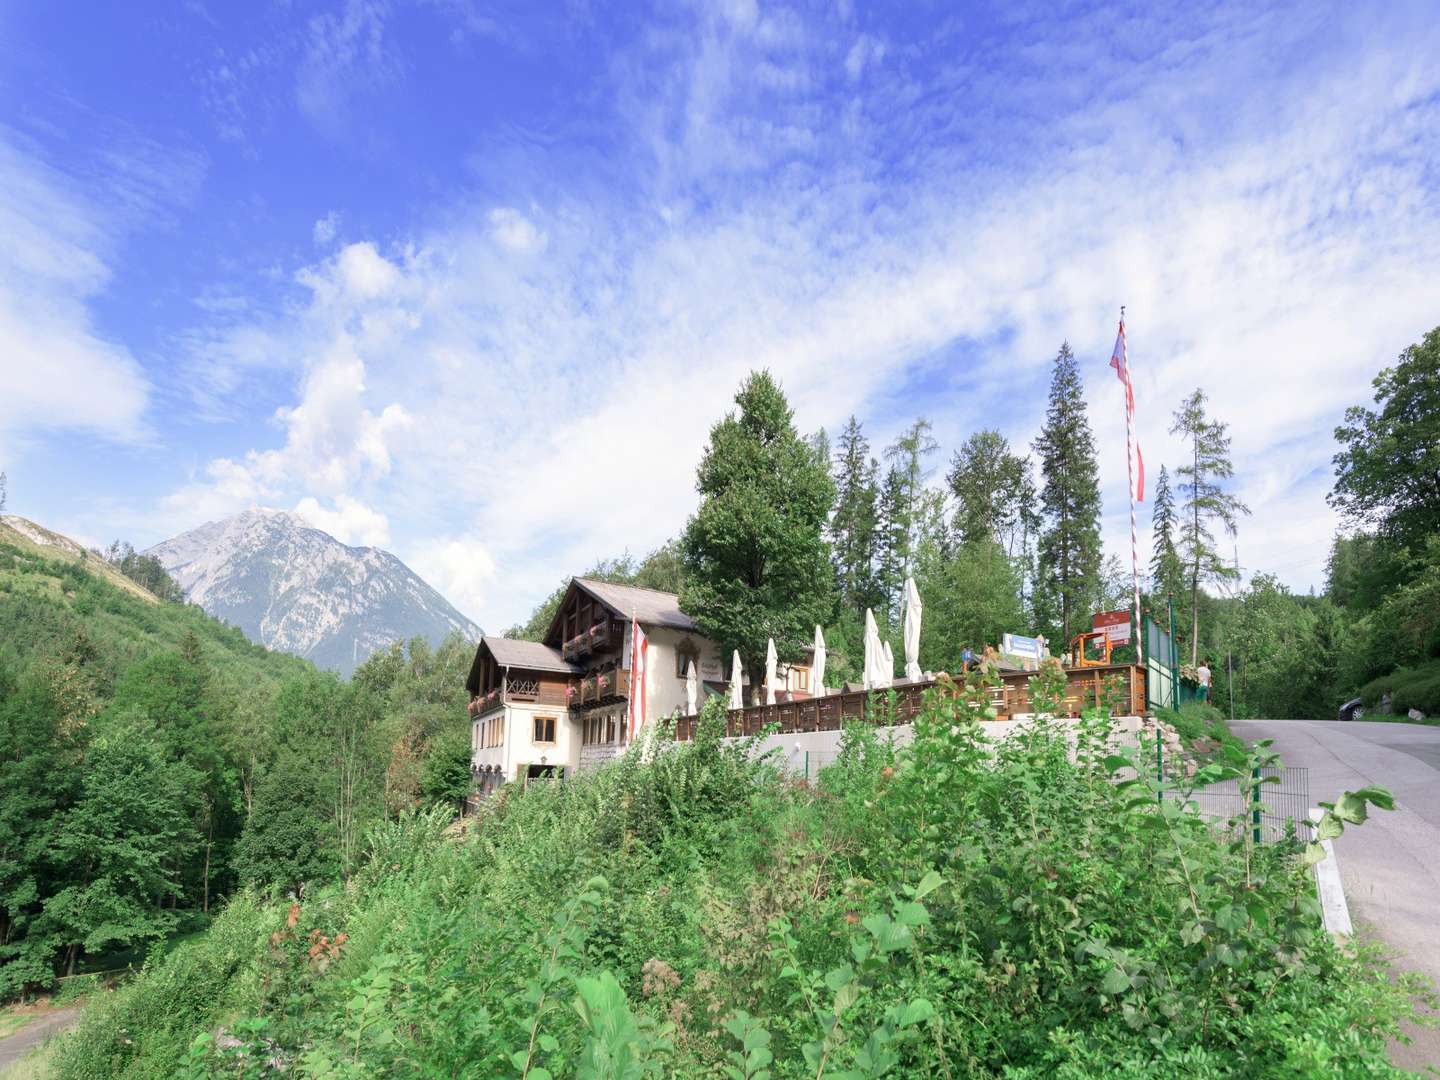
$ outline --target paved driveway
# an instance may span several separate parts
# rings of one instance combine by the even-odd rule
[[[1350,911],[1359,932],[1369,932],[1397,951],[1397,965],[1425,973],[1440,987],[1440,727],[1382,722],[1294,721],[1236,721],[1232,726],[1236,735],[1250,741],[1269,737],[1287,765],[1309,768],[1310,801],[1332,801],[1341,792],[1375,784],[1389,789],[1397,800],[1392,812],[1375,811],[1363,826],[1350,829],[1334,843]],[[1395,1049],[1396,1064],[1413,1068],[1428,1064],[1440,1066],[1440,1029],[1417,1032],[1415,1044]]]
[[[51,1035],[69,1026],[81,1010],[79,1005],[44,1014],[31,1021],[14,1034],[0,1040],[0,1074],[5,1071]]]

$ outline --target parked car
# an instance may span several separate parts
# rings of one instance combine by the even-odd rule
[[[1364,715],[1364,709],[1360,697],[1345,702],[1338,710],[1338,721],[1349,721],[1361,719]]]

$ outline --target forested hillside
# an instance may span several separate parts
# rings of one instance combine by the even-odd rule
[[[352,862],[357,835],[371,822],[429,793],[447,797],[456,791],[467,747],[461,684],[469,648],[457,640],[434,653],[422,642],[376,654],[349,686],[294,657],[268,651],[191,605],[161,600],[126,576],[122,550],[113,565],[52,533],[6,527],[0,538],[0,848],[0,997],[50,985],[56,973],[93,969],[136,958],[152,944],[205,923],[214,904],[242,883],[290,887],[333,877]],[[156,568],[129,566],[138,575]]]

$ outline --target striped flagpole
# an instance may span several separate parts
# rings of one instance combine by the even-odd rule
[[[1142,632],[1138,564],[1138,537],[1135,498],[1135,476],[1134,398],[1128,359],[1128,346],[1125,336],[1124,313],[1125,309],[1122,304],[1120,311],[1119,339],[1124,370],[1126,417],[1128,491],[1132,556],[1133,612],[1137,646]]]

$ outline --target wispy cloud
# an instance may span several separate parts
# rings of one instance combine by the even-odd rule
[[[1039,21],[1007,26],[1010,60],[992,64],[993,27],[951,24],[910,40],[874,37],[857,56],[857,27],[838,16],[805,21],[771,8],[735,3],[685,28],[655,29],[612,65],[633,193],[603,199],[582,183],[517,208],[466,196],[436,208],[405,243],[355,242],[296,273],[304,295],[282,309],[214,331],[215,355],[281,357],[294,368],[297,400],[276,416],[277,444],[216,462],[166,504],[176,528],[228,505],[278,498],[377,532],[382,514],[393,544],[488,627],[514,622],[563,574],[623,548],[641,552],[676,532],[694,507],[693,469],[709,431],[747,370],[768,366],[785,382],[803,427],[835,426],[857,411],[881,441],[916,413],[934,417],[947,450],[983,424],[1026,444],[1040,423],[1048,361],[1067,336],[1085,361],[1093,419],[1101,441],[1111,550],[1125,551],[1123,421],[1107,358],[1118,304],[1127,302],[1147,461],[1153,471],[1181,453],[1167,432],[1171,408],[1198,383],[1234,430],[1240,492],[1257,510],[1241,535],[1240,561],[1303,585],[1317,581],[1331,521],[1323,502],[1331,427],[1344,406],[1365,397],[1372,372],[1435,319],[1432,263],[1440,232],[1433,166],[1440,148],[1440,80],[1419,43],[1436,34],[1416,5],[1377,16],[1197,13],[1182,36],[1164,23],[1119,27],[1100,15],[1059,29]],[[378,12],[326,25],[328,72],[365,62],[380,45]]]

